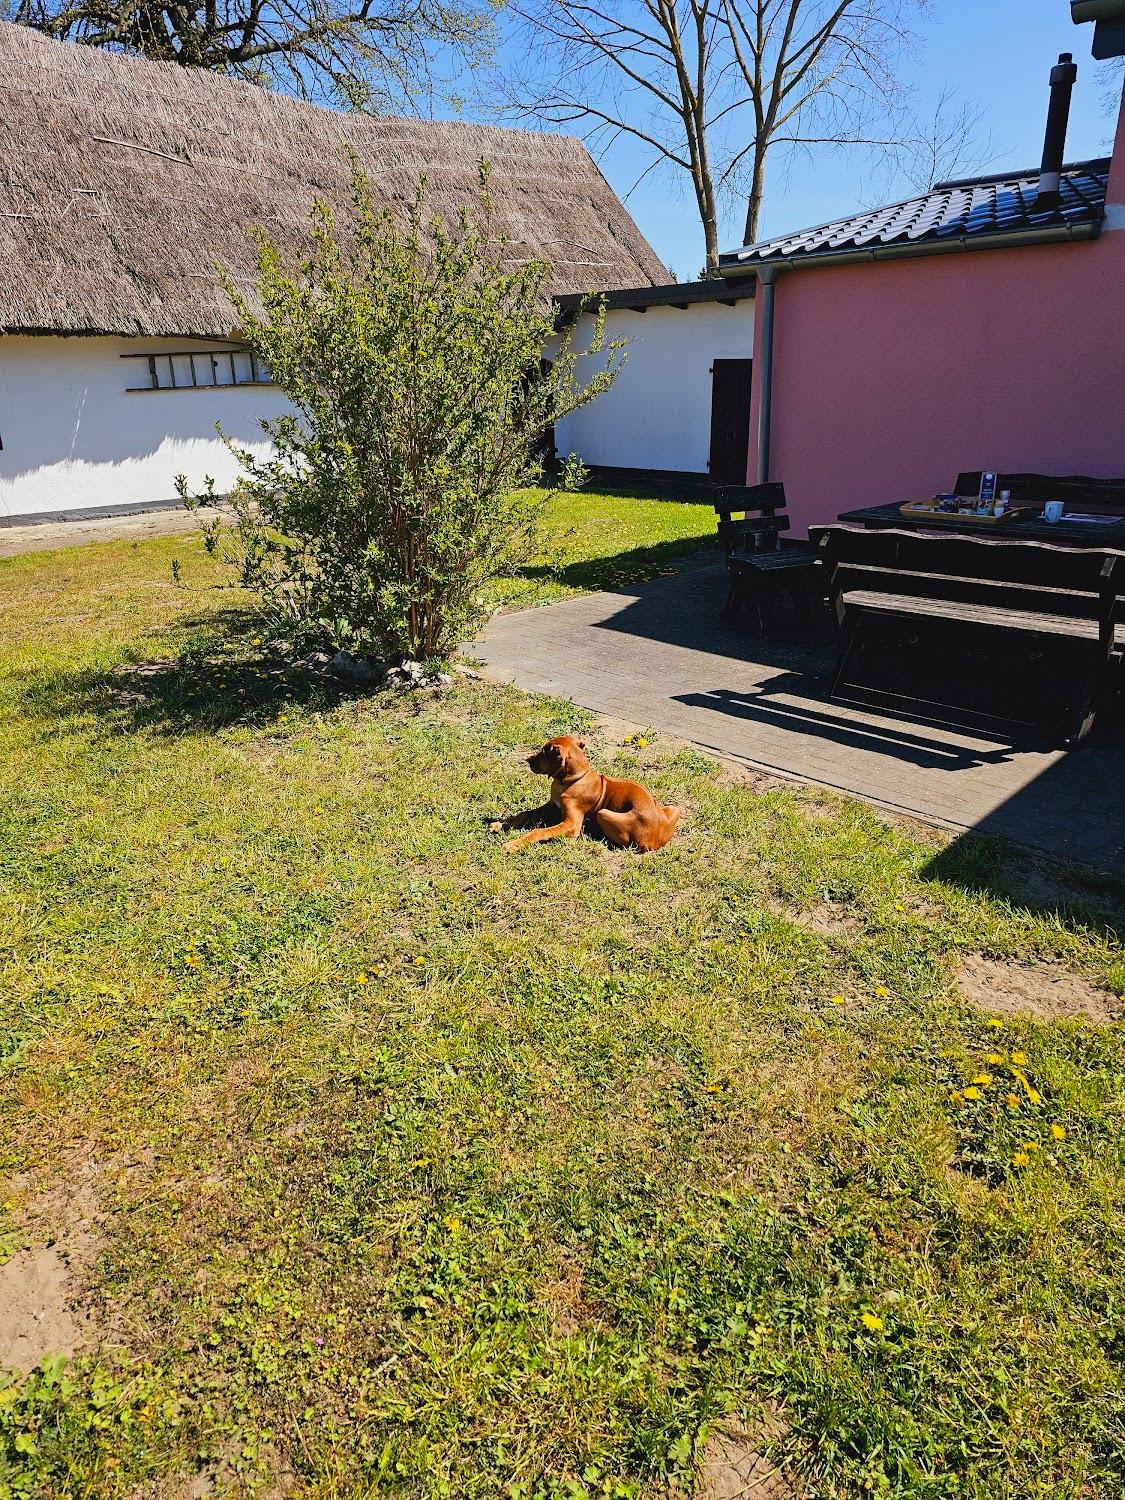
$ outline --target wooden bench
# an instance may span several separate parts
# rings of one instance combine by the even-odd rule
[[[835,526],[813,529],[813,546],[825,565],[827,589],[839,630],[839,656],[830,696],[842,695],[854,656],[875,621],[950,622],[1040,639],[1055,638],[1074,643],[1075,668],[1067,683],[1072,690],[1064,728],[1069,744],[1077,744],[1089,733],[1100,705],[1109,698],[1116,653],[1125,638],[1125,553],[1055,547],[1047,543],[921,534],[891,530],[869,531]],[[918,701],[927,702],[925,683],[917,685]],[[965,670],[970,673],[982,658],[965,659]]]
[[[775,482],[745,487],[725,487],[714,493],[713,502],[719,517],[718,533],[724,544],[729,581],[728,593],[723,613],[727,619],[736,620],[744,609],[754,621],[764,638],[778,592],[789,592],[797,619],[806,625],[810,618],[808,583],[809,570],[816,565],[816,555],[808,544],[782,544],[781,533],[790,528],[783,484]]]

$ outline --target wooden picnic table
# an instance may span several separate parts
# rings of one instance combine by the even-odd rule
[[[1039,518],[1040,505],[1028,505],[1029,515],[997,523],[978,522],[955,514],[924,517],[902,514],[899,502],[876,506],[862,507],[839,515],[839,521],[873,530],[888,529],[935,532],[940,531],[986,539],[1021,540],[1052,543],[1059,546],[1125,550],[1125,518],[1105,517],[1104,523],[1061,520],[1052,524]]]

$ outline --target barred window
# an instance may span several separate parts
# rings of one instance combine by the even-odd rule
[[[273,384],[271,375],[248,345],[232,344],[201,350],[171,350],[154,353],[124,354],[121,358],[138,362],[140,381],[125,387],[128,393],[176,390],[210,389],[224,387]]]

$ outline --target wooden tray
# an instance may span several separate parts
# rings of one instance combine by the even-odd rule
[[[1026,508],[1010,507],[998,516],[956,512],[940,512],[933,506],[915,502],[907,502],[898,507],[902,516],[917,520],[924,520],[933,525],[961,525],[968,523],[986,525],[997,525],[1027,515]]]

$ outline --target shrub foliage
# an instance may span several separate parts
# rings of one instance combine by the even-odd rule
[[[540,452],[554,422],[608,389],[624,359],[623,347],[604,340],[604,313],[599,310],[585,355],[577,355],[568,333],[557,334],[546,286],[549,263],[514,259],[505,240],[492,235],[487,165],[483,164],[475,211],[462,210],[452,226],[427,213],[424,181],[402,222],[373,204],[369,182],[358,168],[353,173],[350,219],[341,233],[323,201],[313,209],[312,251],[292,275],[275,245],[261,236],[254,296],[225,283],[245,336],[292,405],[290,414],[261,423],[271,445],[266,457],[229,442],[243,469],[232,497],[233,525],[207,521],[207,543],[238,570],[239,584],[257,593],[272,624],[292,637],[397,659],[439,657],[467,639],[481,618],[484,585],[527,560],[543,495],[532,487],[541,474]],[[215,506],[214,483],[193,496],[181,477],[180,492],[188,506]],[[591,358],[597,368],[581,383],[579,360]]]

